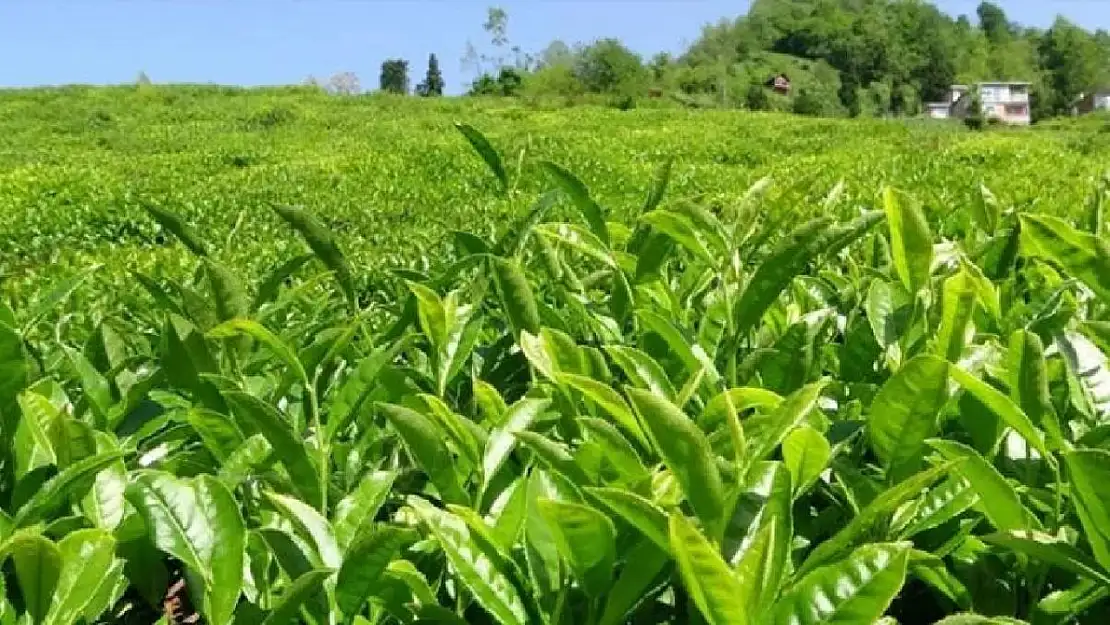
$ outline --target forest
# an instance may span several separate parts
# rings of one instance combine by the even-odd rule
[[[817,116],[912,116],[920,113],[925,102],[943,100],[950,85],[989,80],[1030,81],[1034,120],[1069,113],[1081,96],[1110,84],[1110,31],[1090,31],[1060,16],[1047,30],[1013,23],[1000,5],[983,1],[973,15],[950,16],[930,3],[913,0],[754,0],[747,14],[706,25],[695,41],[681,54],[658,53],[646,59],[613,37],[574,45],[557,39],[538,52],[525,50],[513,43],[508,12],[491,7],[484,28],[489,41],[469,46],[463,60],[474,76],[469,94],[518,97],[532,102],[605,103],[621,108],[650,105],[652,100],[702,108],[738,108],[787,111]],[[390,59],[383,64],[379,87],[385,91],[409,93],[408,60]],[[415,94],[427,96],[442,95],[444,87],[438,59],[433,56]],[[764,88],[769,77],[786,73],[795,88],[784,96]],[[332,89],[345,90],[342,80],[333,80]]]

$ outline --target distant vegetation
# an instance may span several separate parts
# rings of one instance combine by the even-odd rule
[[[614,38],[571,45],[557,39],[540,51],[526,51],[512,43],[507,12],[493,7],[484,26],[490,40],[485,48],[469,47],[463,61],[476,76],[468,91],[473,95],[512,96],[535,102],[601,102],[622,108],[643,105],[649,97],[692,106],[790,111],[821,116],[878,116],[919,114],[925,102],[944,100],[950,84],[992,80],[1018,80],[1032,82],[1033,117],[1041,119],[1067,112],[1082,93],[1110,84],[1110,32],[1091,32],[1060,17],[1047,29],[1030,28],[1011,22],[999,5],[984,1],[973,16],[949,16],[927,2],[904,0],[754,0],[748,14],[709,25],[684,53],[674,56],[663,53],[644,59]],[[769,94],[764,82],[777,73],[789,75],[794,87],[789,95]],[[396,91],[393,80],[381,88]]]

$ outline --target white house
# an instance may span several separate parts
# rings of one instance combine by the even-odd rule
[[[947,119],[951,117],[951,103],[944,102],[925,103],[925,112],[928,117],[935,119]]]
[[[1005,123],[1020,125],[1029,125],[1031,121],[1030,100],[1029,101],[1030,83],[1024,82],[996,82],[994,83],[981,83],[977,85],[980,97],[984,117],[988,119],[997,119]]]
[[[968,115],[974,92],[978,93],[983,117],[988,120],[994,119],[1002,123],[1014,125],[1030,125],[1031,117],[1029,94],[1030,90],[1030,82],[982,82],[971,86],[963,85],[952,85],[947,102],[926,103],[926,112],[929,117],[940,119],[955,118],[963,118]]]

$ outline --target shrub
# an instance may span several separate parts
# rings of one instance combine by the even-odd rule
[[[293,122],[296,118],[296,113],[288,107],[277,105],[264,107],[248,116],[244,122],[244,128],[248,130],[270,130],[279,126]]]

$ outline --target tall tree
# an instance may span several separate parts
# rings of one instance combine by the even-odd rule
[[[388,93],[407,94],[409,90],[408,61],[401,59],[390,59],[382,62],[379,85],[381,90]]]
[[[353,72],[342,72],[334,75],[329,79],[328,88],[332,93],[343,95],[353,95],[357,94],[361,91],[359,79]]]
[[[484,60],[491,63],[495,70],[505,66],[506,60],[504,49],[509,45],[508,30],[508,14],[503,8],[494,6],[487,9],[487,18],[483,25],[483,29],[489,37],[494,50],[493,56],[487,56]]]
[[[442,96],[445,84],[436,55],[433,53],[429,55],[428,65],[424,81],[419,84],[416,89],[417,94],[424,97],[435,97]]]
[[[979,20],[980,27],[984,33],[991,42],[997,44],[1007,39],[1012,35],[1011,26],[1003,9],[996,5],[990,2],[982,2],[978,7],[976,12]]]
[[[647,72],[642,63],[640,56],[633,52],[616,39],[603,39],[583,49],[575,66],[575,74],[587,92],[602,93],[620,93],[624,95],[633,95],[644,86]]]
[[[1096,87],[1107,61],[1093,35],[1062,17],[1058,17],[1041,42],[1042,63],[1049,76],[1049,81],[1055,93],[1053,108],[1057,113],[1070,109],[1072,102],[1082,94]]]

